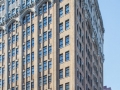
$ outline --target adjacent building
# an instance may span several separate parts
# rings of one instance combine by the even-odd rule
[[[104,40],[104,28],[102,19],[97,0],[0,0],[0,90],[103,90],[103,70],[104,54],[103,50]]]

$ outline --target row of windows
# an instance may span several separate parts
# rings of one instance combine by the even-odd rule
[[[66,53],[65,51],[65,61],[69,61],[70,59],[70,54],[68,50]],[[64,58],[63,54],[63,53],[59,55],[59,63],[63,63],[63,56]]]
[[[13,8],[11,12],[12,13],[8,13],[8,18],[12,17],[13,16],[18,13],[18,8]]]
[[[5,44],[4,43],[0,43],[0,50],[2,50],[5,46]]]
[[[65,36],[65,45],[69,45],[70,41],[69,40],[69,35],[67,36]],[[63,48],[63,38],[62,38],[60,39],[59,40],[59,48]]]
[[[26,31],[23,31],[23,38],[24,38],[29,35],[31,34],[29,33],[34,33],[34,24],[32,24],[31,27],[31,32],[30,30],[30,26],[26,28]]]
[[[12,74],[12,77],[8,77],[8,82],[10,85],[12,81],[13,82],[17,81],[19,77],[18,78],[18,74],[14,75],[16,74]]]
[[[45,61],[44,60],[43,65],[41,63],[38,68],[39,68],[39,72],[42,72],[44,69],[44,71],[47,70],[47,66],[49,69],[52,68],[52,61],[47,61],[49,62]]]
[[[48,46],[48,49],[46,45],[45,47],[44,45],[43,50],[39,50],[39,58],[43,57],[41,56],[46,56],[47,55],[47,51],[49,55],[52,51],[52,46]]]
[[[0,76],[2,73],[3,75],[5,70],[4,67],[2,68],[1,66],[0,69]]]
[[[5,5],[1,5],[0,8],[0,12],[4,10],[5,9]]]
[[[9,45],[18,41],[19,40],[19,36],[17,35],[13,35],[11,39],[8,39],[8,45]]]
[[[8,7],[11,3],[12,4],[16,1],[18,0],[9,0],[8,3]]]
[[[69,82],[67,83],[65,83],[65,90],[71,90],[70,89],[70,87]],[[63,88],[63,84],[61,85],[59,85],[59,90],[64,90]]]
[[[52,83],[52,76],[50,74],[48,77],[48,81],[47,79],[47,75],[43,75],[45,76],[39,78],[39,86],[41,86],[47,84],[47,80],[49,84],[51,81]]]
[[[34,47],[34,38],[32,38],[30,42],[30,40],[26,41],[26,46],[24,43],[23,48],[23,52],[27,49],[31,49],[29,48]]]
[[[48,31],[48,32],[47,34],[47,30],[46,32],[43,32],[43,36],[39,36],[39,43],[42,43],[42,41],[46,41],[47,39],[48,37],[48,39],[52,38],[52,31]]]
[[[34,2],[34,0],[25,0],[27,1],[23,3],[22,6],[23,10],[25,8]]]
[[[29,22],[30,22],[30,20],[34,18],[34,13],[30,13],[26,14],[23,18],[23,24],[25,24]],[[31,19],[30,17],[31,15]]]
[[[0,55],[0,62],[3,62],[5,60],[5,56],[4,55]]]
[[[32,52],[30,57],[30,54],[27,54],[25,59],[24,57],[23,59],[22,62],[23,60],[23,65],[28,64],[26,63],[30,63],[30,60],[34,61],[34,52]]]
[[[34,66],[32,66],[30,71],[30,67],[25,70],[27,71],[23,71],[23,78],[28,77],[32,74],[33,76],[34,74]]]
[[[4,86],[5,81],[0,79],[0,87]]]
[[[8,52],[8,58],[10,58],[11,56],[15,57],[13,56],[18,55],[19,51],[19,49],[18,48],[14,48],[13,47],[12,52]]]
[[[18,61],[12,61],[11,65],[8,65],[8,71],[9,71],[18,67],[19,63]]]
[[[65,5],[65,14],[68,14],[69,12],[69,4]],[[63,8],[62,6],[59,10],[59,17],[62,17],[63,15]]]
[[[47,12],[47,3],[44,3],[42,7],[40,7],[38,13],[39,11],[39,15],[43,15],[42,14]],[[48,8],[50,9],[52,6],[51,2],[48,2]]]
[[[65,77],[68,77],[70,73],[69,69],[70,71],[69,67],[66,67],[65,70]],[[59,79],[62,79],[63,77],[63,69],[59,70]]]
[[[68,30],[70,28],[69,19],[65,21],[65,30]],[[59,24],[59,31],[60,33],[63,32],[63,22]]]
[[[39,29],[43,29],[41,28],[47,26],[47,24],[51,24],[52,22],[52,17],[50,15],[48,18],[46,17],[43,18],[43,23],[42,21],[40,22],[39,23]]]
[[[22,90],[30,90],[30,82],[26,82],[26,87],[25,87],[25,85],[22,86]],[[34,88],[34,82],[31,82],[31,88]],[[25,89],[26,88],[26,89]]]

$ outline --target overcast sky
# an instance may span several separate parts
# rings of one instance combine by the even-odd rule
[[[120,0],[98,0],[102,16],[104,23],[105,32],[104,41],[104,52],[105,56],[104,69],[104,85],[108,85],[107,86],[112,88],[112,90],[120,90]]]

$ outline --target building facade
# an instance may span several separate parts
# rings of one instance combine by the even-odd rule
[[[112,90],[109,86],[109,89],[106,85],[105,87],[104,85],[103,90]]]
[[[103,51],[104,39],[104,30],[103,23],[97,0],[0,0],[0,90],[103,90],[103,69],[104,55]]]

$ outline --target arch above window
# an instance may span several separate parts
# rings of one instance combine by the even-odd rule
[[[32,12],[34,13],[35,12],[34,8],[29,8],[27,9],[22,13],[21,18],[23,18],[27,13]]]

